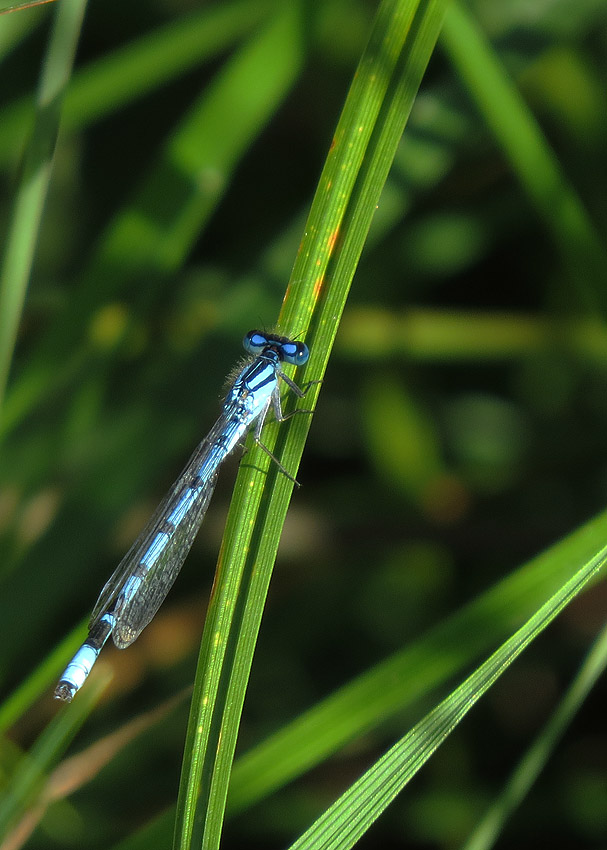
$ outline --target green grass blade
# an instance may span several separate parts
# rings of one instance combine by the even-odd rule
[[[64,95],[71,71],[87,0],[68,0],[58,5],[54,25],[42,71],[37,97],[35,121],[31,139],[26,152],[20,184],[18,188],[0,274],[0,406],[1,410],[19,324],[33,260],[43,208],[51,174],[53,154],[60,123]]]
[[[607,265],[607,252],[581,201],[560,166],[557,158],[527,106],[471,15],[462,3],[453,0],[446,16],[442,39],[452,61],[509,160],[521,183],[551,234],[567,265],[570,277],[576,287],[577,303],[578,312],[606,312],[607,302],[604,293],[604,272]]]
[[[305,370],[305,379],[318,380],[324,372],[350,285],[378,201],[416,93],[439,32],[445,3],[441,2],[390,2],[380,6],[368,46],[361,60],[335,134],[334,141],[317,190],[278,323],[285,333],[305,333],[311,349],[310,363]],[[193,846],[218,847],[223,822],[227,790],[242,707],[256,639],[292,485],[260,450],[251,450],[241,468],[229,516],[202,643],[191,714],[178,807],[176,846],[186,848]],[[266,427],[263,440],[292,474],[296,472],[309,426],[309,417],[299,416],[282,428]],[[305,407],[312,407],[317,387],[306,396]]]
[[[605,563],[607,548],[603,548],[586,564],[510,638],[452,693],[408,733],[333,804],[290,849],[299,850],[346,850],[354,845],[449,735],[481,697],[531,642],[583,588]]]
[[[607,628],[604,628],[592,647],[573,683],[539,736],[527,752],[513,773],[503,791],[493,804],[468,840],[463,846],[463,850],[487,850],[494,845],[507,820],[522,801],[544,768],[559,741],[583,704],[587,696],[607,667]]]

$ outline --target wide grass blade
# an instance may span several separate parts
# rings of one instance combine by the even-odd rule
[[[318,381],[324,372],[349,289],[376,206],[421,80],[439,34],[445,2],[395,2],[391,0],[380,5],[368,45],[357,69],[314,200],[278,323],[286,334],[304,334],[312,354],[303,379]],[[265,600],[292,486],[260,450],[253,450],[242,464],[226,528],[203,637],[189,727],[178,809],[175,846],[182,848],[194,846],[218,847],[223,823],[227,791],[244,697]],[[309,416],[299,416],[282,429],[266,428],[263,439],[292,475],[296,473],[309,425]],[[312,408],[319,389],[315,384],[305,399],[305,408]]]

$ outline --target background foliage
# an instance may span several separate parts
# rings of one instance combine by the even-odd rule
[[[27,847],[111,846],[175,802],[196,653],[237,459],[223,472],[205,527],[165,608],[129,652],[104,651],[105,662],[66,732],[50,692],[69,647],[54,650],[93,604],[101,585],[218,411],[222,381],[237,358],[245,330],[275,323],[310,201],[354,70],[367,39],[376,5],[350,0],[310,3],[296,44],[285,39],[253,77],[242,70],[276,7],[260,0],[210,4],[138,1],[88,5],[62,113],[62,128],[5,400],[0,488],[0,669],[4,696],[2,769],[10,784],[21,755],[48,728],[65,741],[83,723],[71,751],[85,756],[44,787],[49,804]],[[496,114],[505,96],[487,70],[484,91],[466,64],[480,55],[463,19],[451,17],[422,86],[376,214],[320,396],[283,537],[247,696],[238,753],[244,753],[321,699],[430,630],[518,566],[585,522],[606,504],[607,486],[603,235],[605,226],[607,116],[605,107],[607,15],[604,2],[478,0],[469,7],[492,59],[504,65],[554,151],[553,174],[581,200],[574,210],[530,190],[540,165],[525,171],[512,152],[527,130],[520,117],[507,127]],[[605,589],[600,585],[575,602],[505,675],[365,838],[361,847],[445,847],[462,843],[566,690],[605,614]],[[597,845],[606,828],[604,685],[591,693],[539,782],[500,838],[504,846],[536,845],[538,831],[554,846]],[[225,847],[285,847],[355,778],[443,696],[452,680],[373,725],[317,768],[258,803],[238,795],[238,763]],[[9,234],[23,145],[31,128],[31,104],[55,9],[52,5],[0,18],[0,154],[2,234]],[[185,163],[205,158],[195,197],[183,177]]]

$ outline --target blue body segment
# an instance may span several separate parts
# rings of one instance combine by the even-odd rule
[[[92,614],[87,638],[65,670],[55,690],[55,698],[70,702],[85,681],[103,646],[111,634],[116,647],[125,648],[131,644],[154,617],[176,578],[198,532],[213,493],[220,465],[243,439],[250,428],[255,424],[255,440],[264,448],[259,439],[265,419],[271,405],[277,421],[283,421],[279,380],[283,380],[300,398],[304,392],[281,370],[281,364],[303,365],[310,355],[305,343],[258,331],[251,331],[245,337],[243,347],[254,358],[241,368],[230,387],[219,418],[209,433],[196,449],[185,468],[102,590]]]

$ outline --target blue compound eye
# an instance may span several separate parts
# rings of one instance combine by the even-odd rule
[[[302,342],[298,342],[287,340],[281,344],[283,358],[286,362],[297,366],[305,364],[309,358],[309,348]]]
[[[269,343],[268,337],[260,331],[252,330],[247,333],[243,341],[243,347],[249,354],[256,355],[260,353]]]

